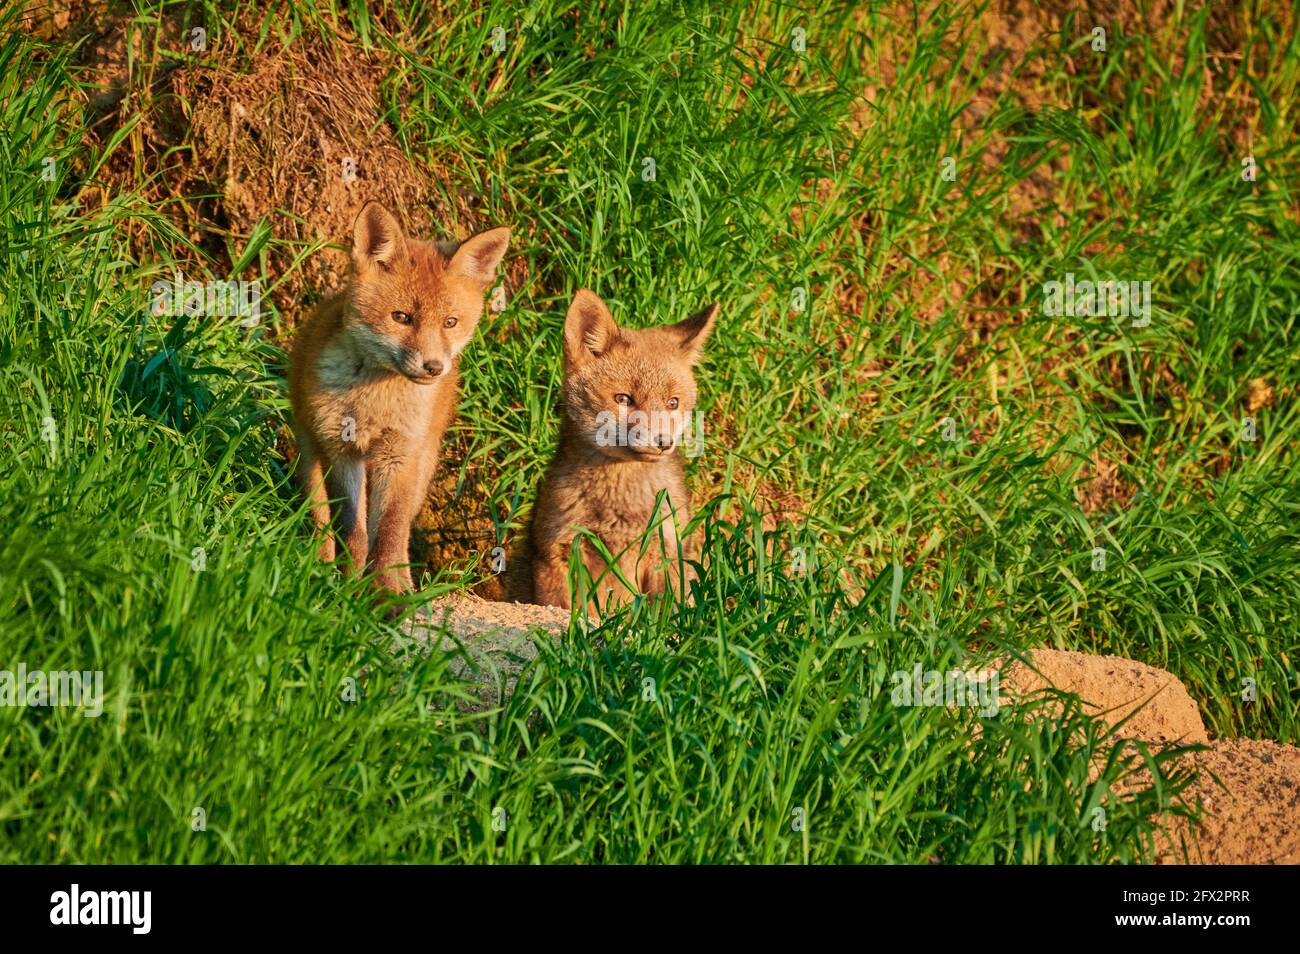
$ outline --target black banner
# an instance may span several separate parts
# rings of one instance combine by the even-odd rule
[[[1043,938],[1143,937],[1146,942],[1196,932],[1228,942],[1279,930],[1294,918],[1285,906],[1294,895],[1294,872],[1287,869],[1234,867],[1054,868],[626,868],[615,869],[499,867],[448,868],[405,866],[350,868],[304,867],[91,867],[0,868],[0,907],[7,941],[33,935],[73,935],[136,942],[200,939],[206,942],[276,939],[338,941],[373,938],[376,926],[487,931],[492,936],[580,930],[589,938],[607,922],[611,939],[625,936],[629,923],[643,917],[646,931],[664,921],[715,924],[734,941],[749,934],[770,941],[772,929],[828,926],[827,918],[853,917],[863,937],[904,924],[951,941],[955,932],[978,944],[1013,925],[1019,933],[1041,929]]]

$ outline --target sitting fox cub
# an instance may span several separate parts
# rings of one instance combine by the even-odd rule
[[[346,545],[353,573],[374,568],[382,587],[396,592],[412,588],[408,554],[410,528],[422,505],[437,462],[442,436],[454,415],[458,388],[457,359],[471,338],[483,311],[484,295],[507,248],[510,232],[504,227],[481,233],[458,245],[408,239],[394,216],[374,201],[363,207],[354,225],[352,271],[346,291],[324,303],[299,331],[291,357],[289,379],[298,451],[298,471],[313,508],[314,523],[323,536],[318,552],[323,560],[335,559],[329,499],[340,499],[337,528]]]
[[[681,554],[689,548],[679,546],[674,525],[684,526],[689,518],[690,497],[686,489],[681,455],[676,452],[697,400],[693,370],[719,310],[716,304],[674,325],[639,329],[619,328],[602,300],[589,290],[578,291],[568,311],[564,329],[564,415],[559,451],[545,478],[536,504],[520,574],[514,577],[514,597],[520,601],[570,607],[567,576],[571,544],[582,527],[599,538],[628,582],[642,593],[657,594],[683,580]],[[601,608],[626,602],[632,595],[589,542],[582,543],[582,557],[595,585],[596,594],[576,594],[574,602],[585,603],[594,596]],[[655,522],[650,535],[651,545],[642,554],[642,539]],[[667,498],[656,513],[656,498],[664,490]]]

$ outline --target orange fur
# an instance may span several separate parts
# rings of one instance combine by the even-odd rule
[[[345,543],[352,571],[377,570],[379,585],[393,591],[412,589],[408,551],[411,524],[421,508],[438,459],[442,436],[454,416],[458,392],[458,358],[472,336],[483,311],[483,297],[507,248],[510,230],[497,227],[457,245],[408,239],[395,217],[373,201],[362,209],[354,225],[353,266],[346,291],[326,301],[298,331],[290,361],[289,383],[299,455],[297,471],[312,504],[314,522],[321,536],[318,553],[326,561],[336,557],[332,522]],[[339,501],[333,521],[329,500]]]
[[[695,408],[697,394],[693,371],[718,310],[717,304],[675,325],[640,329],[619,328],[603,302],[593,292],[578,291],[566,317],[564,402],[561,444],[539,492],[528,539],[518,561],[523,567],[512,578],[515,599],[565,607],[572,605],[566,581],[570,549],[580,527],[597,535],[634,591],[623,585],[594,547],[584,542],[581,553],[602,605],[618,605],[637,593],[656,594],[686,578],[680,557],[690,554],[690,541],[678,542],[677,531],[689,520],[690,506],[682,459],[674,440]],[[623,442],[611,444],[601,422],[638,411],[656,422]],[[655,523],[651,545],[641,553],[642,536]],[[656,497],[662,490],[667,498],[656,511]]]

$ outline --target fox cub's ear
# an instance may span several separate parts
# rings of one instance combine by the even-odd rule
[[[697,362],[701,355],[703,347],[712,330],[715,319],[720,309],[719,304],[715,302],[703,310],[669,327],[678,337],[679,345],[683,353],[691,363]]]
[[[407,253],[406,239],[399,221],[380,203],[371,201],[363,207],[354,224],[353,249],[353,259],[360,271],[375,265],[387,269],[405,260]]]
[[[619,330],[606,305],[593,291],[582,289],[577,292],[567,314],[564,329],[565,358],[576,367],[606,353],[617,339]]]
[[[485,288],[490,285],[494,278],[496,270],[505,255],[510,237],[510,229],[506,227],[498,227],[473,236],[458,246],[451,259],[450,267]]]

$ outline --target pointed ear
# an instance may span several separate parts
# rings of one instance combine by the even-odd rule
[[[485,288],[492,283],[497,268],[505,255],[510,237],[510,228],[500,227],[483,232],[468,239],[458,246],[451,259],[450,268],[456,271]]]
[[[715,302],[703,310],[671,326],[670,329],[677,335],[682,352],[692,364],[697,362],[701,356],[703,347],[711,332],[717,315],[720,309],[719,304]]]
[[[606,353],[618,337],[619,329],[605,304],[593,291],[582,289],[577,292],[566,315],[564,330],[566,360],[575,366],[580,366]]]
[[[352,256],[357,267],[360,271],[373,266],[389,268],[405,259],[407,254],[406,238],[398,220],[380,203],[371,201],[363,207],[354,224]]]

